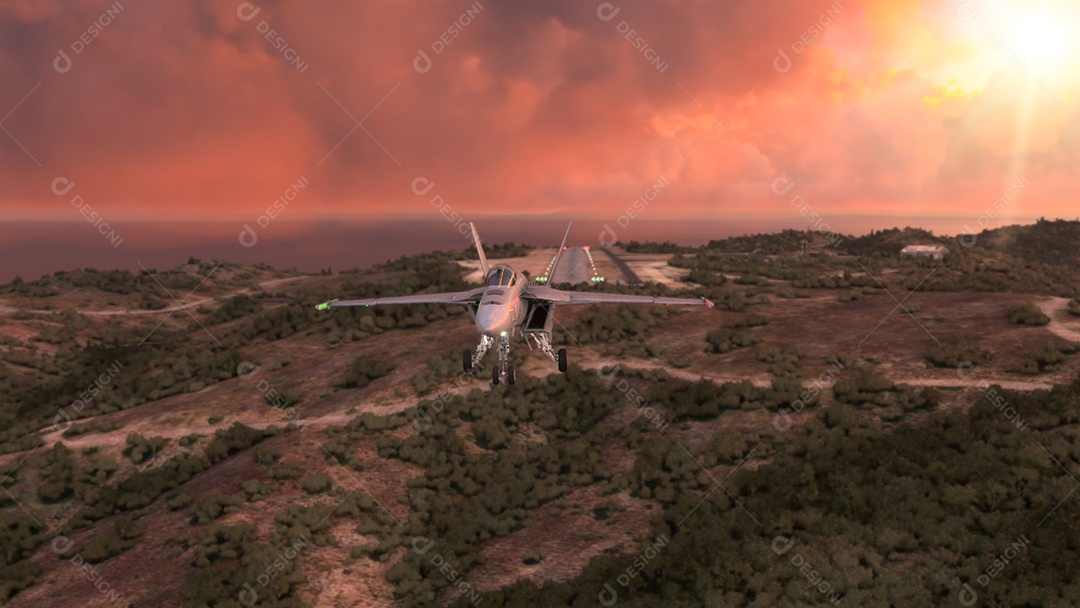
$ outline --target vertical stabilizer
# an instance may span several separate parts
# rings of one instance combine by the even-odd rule
[[[470,222],[469,224],[478,254],[484,279],[482,281],[486,280],[488,273],[488,265],[482,246],[482,242],[474,225]]]
[[[569,234],[572,222],[570,222],[561,244],[558,249],[549,274],[547,283],[552,284],[554,281],[555,273],[557,268]]]

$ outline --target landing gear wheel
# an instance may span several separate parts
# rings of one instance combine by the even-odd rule
[[[498,366],[493,366],[492,371],[492,384],[497,386],[500,382],[500,371]]]
[[[511,385],[515,384],[515,371],[513,366],[508,364],[507,369],[507,376],[506,378],[507,384]]]
[[[567,350],[564,348],[560,348],[558,352],[557,357],[558,371],[565,373],[567,370]]]
[[[463,371],[467,372],[471,371],[473,367],[472,359],[472,355],[470,349],[464,349],[462,357]]]

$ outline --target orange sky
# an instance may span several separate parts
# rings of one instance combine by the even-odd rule
[[[670,0],[602,2],[420,1],[235,2],[205,1],[8,0],[0,9],[0,159],[0,202],[7,218],[79,218],[74,196],[106,218],[255,218],[301,182],[281,217],[415,215],[430,219],[436,195],[463,215],[537,214],[614,219],[659,183],[641,218],[799,217],[805,206],[824,217],[855,214],[933,216],[1016,218],[1077,216],[1078,49],[1070,39],[1080,27],[1076,2],[756,1]]]

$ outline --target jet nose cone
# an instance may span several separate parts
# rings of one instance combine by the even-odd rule
[[[507,311],[500,306],[491,305],[487,306],[481,306],[476,315],[476,325],[479,332],[490,337],[497,337],[503,333],[510,330],[511,320]]]

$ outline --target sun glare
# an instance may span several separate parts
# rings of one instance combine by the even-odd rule
[[[1057,67],[1065,63],[1070,51],[1070,36],[1067,22],[1062,19],[1057,19],[1047,14],[1033,14],[1019,17],[1015,23],[1015,27],[1009,36],[1021,57],[1037,68]]]

